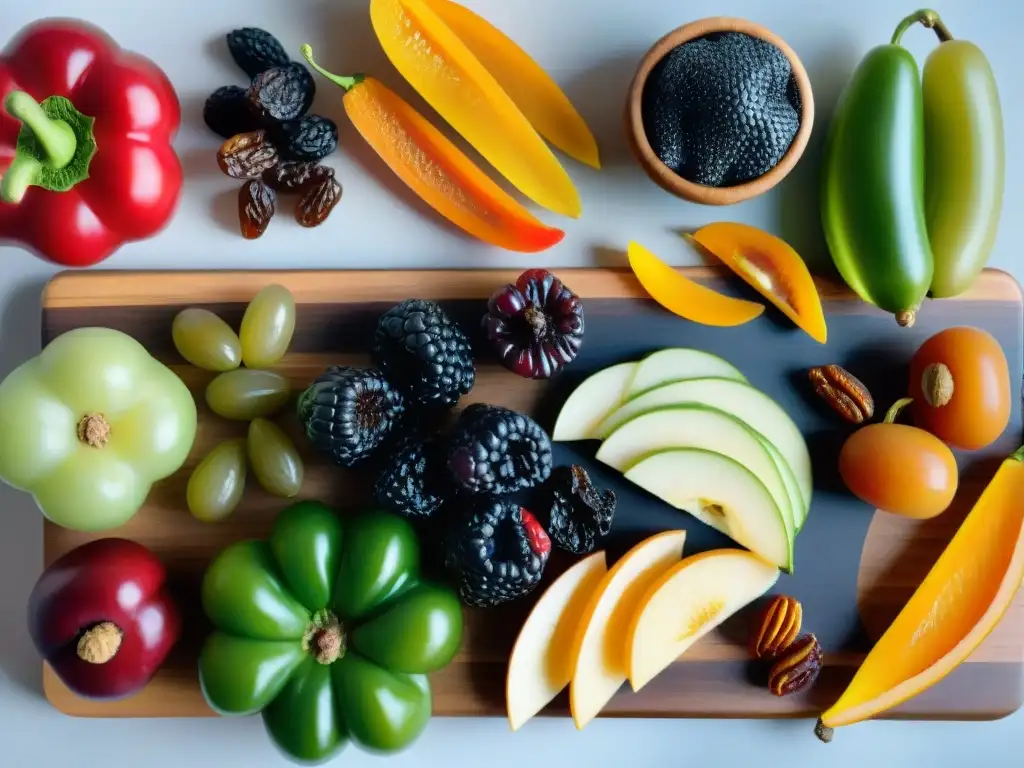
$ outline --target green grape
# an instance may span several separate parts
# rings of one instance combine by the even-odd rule
[[[301,489],[304,473],[303,463],[292,441],[276,424],[261,418],[256,418],[250,423],[248,433],[248,456],[253,471],[259,483],[268,493],[285,498],[294,497]]]
[[[205,395],[207,404],[214,413],[224,418],[247,421],[254,418],[272,415],[284,406],[290,396],[289,381],[274,372],[246,369],[242,368],[223,373],[214,378],[207,387]]]
[[[172,323],[172,336],[176,349],[190,364],[203,369],[218,372],[230,371],[239,367],[242,359],[242,347],[239,337],[227,323],[211,311],[199,308],[186,308],[177,314]]]
[[[229,516],[237,506],[243,496],[246,474],[246,444],[244,439],[230,439],[222,442],[207,454],[192,473],[188,482],[186,494],[187,505],[194,518],[204,522],[216,522]]]
[[[250,368],[265,368],[273,365],[281,359],[287,350],[294,333],[296,314],[294,297],[288,289],[278,284],[272,284],[260,290],[247,306],[240,327],[241,354],[245,365]]]

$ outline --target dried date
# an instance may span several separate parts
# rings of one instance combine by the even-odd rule
[[[224,174],[237,179],[260,179],[264,173],[278,164],[279,156],[276,148],[267,138],[266,131],[258,130],[233,136],[222,144],[217,154],[218,165]]]
[[[245,239],[257,239],[265,233],[276,210],[276,192],[260,180],[255,179],[246,181],[239,191],[238,206],[241,234]]]
[[[304,227],[315,227],[323,223],[340,200],[342,193],[342,187],[332,173],[330,176],[307,188],[296,209],[296,220]]]
[[[323,181],[334,177],[335,172],[332,167],[320,165],[315,162],[281,162],[263,174],[263,181],[274,190],[284,193],[302,193],[308,188]]]

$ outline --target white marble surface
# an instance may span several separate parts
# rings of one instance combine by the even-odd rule
[[[214,87],[240,81],[221,39],[231,28],[257,24],[273,31],[293,50],[310,41],[323,65],[335,71],[368,71],[410,95],[372,37],[365,0],[178,0],[172,3],[131,0],[3,0],[0,4],[0,42],[38,16],[77,15],[102,25],[119,41],[154,58],[166,70],[184,102],[184,125],[176,144],[186,166],[186,194],[173,224],[158,238],[122,249],[103,268],[283,268],[559,266],[619,263],[626,241],[636,237],[667,259],[682,264],[690,258],[674,230],[721,218],[744,220],[786,236],[811,259],[825,255],[817,223],[816,181],[823,130],[842,83],[868,47],[887,41],[897,20],[915,5],[872,0],[845,3],[798,0],[466,0],[517,39],[560,81],[592,127],[600,143],[605,169],[598,173],[566,161],[582,195],[584,216],[565,225],[567,237],[555,250],[533,257],[496,252],[456,235],[408,197],[344,121],[338,92],[321,81],[316,108],[343,124],[343,150],[334,157],[346,194],[327,227],[305,232],[282,215],[260,242],[245,242],[238,236],[233,211],[236,186],[218,173],[212,154],[217,141],[201,124],[201,103]],[[810,148],[795,173],[774,192],[753,201],[719,211],[682,203],[652,185],[628,157],[620,125],[626,88],[638,59],[655,39],[681,23],[711,15],[745,16],[767,25],[788,40],[804,60],[814,87],[819,116]],[[502,719],[435,719],[415,747],[388,761],[392,767],[485,765],[491,768],[577,764],[596,766],[769,765],[773,766],[958,765],[968,761],[989,766],[1019,765],[1022,713],[994,723],[867,723],[845,732],[827,748],[811,736],[811,722],[599,720],[579,734],[568,720],[538,720],[514,736]],[[266,741],[259,719],[146,720],[75,720],[55,712],[40,695],[40,667],[24,628],[24,601],[41,568],[41,520],[27,496],[0,486],[0,767],[9,768],[148,766],[266,766],[287,764]],[[955,34],[983,45],[998,76],[1008,139],[1005,214],[991,265],[1010,270],[1024,283],[1023,226],[1019,211],[1024,200],[1024,169],[1019,140],[1024,133],[1020,60],[1024,5],[1016,0],[947,0],[938,8]],[[0,248],[0,376],[38,350],[39,291],[54,269],[17,248]],[[931,34],[917,28],[906,37],[918,55],[931,49]],[[353,748],[336,763],[353,766],[383,764]]]

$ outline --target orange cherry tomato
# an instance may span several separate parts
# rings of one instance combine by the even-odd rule
[[[994,442],[1008,426],[1011,410],[1011,386],[1007,360],[998,342],[988,333],[980,329],[968,327],[954,327],[939,332],[924,342],[911,360],[909,397],[913,399],[912,412],[914,423],[955,447],[968,450],[977,450]]]
[[[929,432],[913,426],[892,423],[899,411],[909,401],[900,401],[891,409],[884,422],[868,425],[854,432],[844,443],[839,455],[839,472],[845,484],[855,496],[881,510],[914,518],[924,519],[935,517],[949,507],[958,489],[958,471],[955,458],[947,445]]]

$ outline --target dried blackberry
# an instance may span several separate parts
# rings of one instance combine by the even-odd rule
[[[587,472],[581,465],[557,467],[552,473],[547,486],[551,494],[551,504],[548,531],[553,542],[562,549],[574,554],[585,554],[595,550],[598,538],[607,536],[610,531],[616,506],[616,495],[612,490],[599,491],[593,484]]]
[[[418,299],[408,299],[388,310],[379,320],[372,352],[377,364],[389,379],[406,391],[411,402],[430,407],[454,406],[460,397],[470,391],[475,381],[475,369],[470,344],[464,333],[436,302]]]
[[[274,142],[284,157],[294,160],[307,161],[319,161],[334,152],[338,145],[338,129],[333,120],[317,115],[307,115],[299,119],[286,121],[275,126],[272,131]]]
[[[301,63],[293,62],[265,70],[254,77],[247,93],[249,108],[256,117],[268,124],[298,119],[308,111],[314,99],[316,86],[311,73]]]
[[[550,555],[551,541],[534,515],[516,503],[506,500],[478,498],[453,525],[445,541],[445,565],[456,582],[460,597],[465,604],[476,607],[493,607],[529,594],[539,583]]]
[[[369,457],[389,436],[404,413],[403,398],[378,371],[332,366],[324,371],[299,397],[298,412],[308,438],[317,450],[328,455],[340,466],[350,467]]]
[[[476,403],[467,407],[462,413],[451,437],[448,454],[449,470],[457,482],[468,491],[474,493],[505,495],[536,486],[548,478],[552,469],[552,444],[546,432],[530,417],[503,407]]]
[[[259,128],[259,123],[249,110],[245,89],[238,86],[230,85],[216,89],[206,100],[203,110],[203,119],[207,126],[215,133],[226,139],[242,133],[250,132]]]
[[[234,30],[226,35],[226,39],[229,51],[237,64],[251,79],[272,67],[288,64],[290,59],[282,44],[272,35],[263,29],[248,27]]]
[[[426,518],[436,513],[444,503],[447,483],[444,474],[445,464],[443,447],[435,440],[414,435],[403,439],[385,460],[374,484],[374,498],[378,504],[401,515],[412,518]]]
[[[264,173],[263,180],[268,186],[276,191],[284,193],[302,193],[312,186],[327,178],[333,178],[336,172],[332,167],[320,165],[314,162],[302,162],[286,161],[279,163]]]

